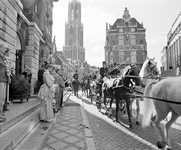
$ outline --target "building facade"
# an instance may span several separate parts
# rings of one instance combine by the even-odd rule
[[[131,18],[129,12],[127,8],[125,8],[123,16],[123,18],[118,18],[113,25],[108,25],[106,22],[106,40],[104,50],[105,48],[105,60],[109,66],[115,63],[120,64],[120,69],[123,68],[131,63],[135,63],[140,69],[145,60],[147,55],[147,45],[145,33],[146,29],[143,26],[143,24],[140,24],[135,18]]]
[[[52,35],[53,17],[53,2],[57,2],[57,0],[21,0],[22,3],[24,7],[23,9],[23,13],[27,18],[30,22],[35,22],[41,31],[43,35],[42,39],[41,37],[39,52],[39,65],[41,65],[44,61],[48,61],[50,59],[49,56],[53,53],[52,46]]]
[[[161,54],[162,52],[161,61],[162,63],[161,72],[164,71],[168,68],[167,65],[167,55],[166,50],[167,52],[167,46],[165,46],[162,51]]]
[[[81,66],[81,62],[84,62],[85,60],[85,52],[83,40],[83,25],[81,22],[81,3],[76,0],[72,0],[68,5],[68,21],[65,25],[65,45],[63,48],[63,52],[65,56],[67,59],[71,59],[74,63],[78,64],[79,68]]]
[[[53,3],[55,0],[27,0],[0,0],[0,41],[6,42],[11,50],[10,56],[9,61],[10,59],[10,67],[14,67],[16,71],[16,74],[21,74],[24,70],[25,64],[29,67],[32,73],[31,90],[32,92],[37,79],[37,73],[41,62],[44,58],[41,57],[41,49],[46,52],[46,48],[41,48],[47,45],[51,51],[52,45],[51,36],[46,37],[45,35],[51,35],[52,32],[52,13]],[[43,10],[47,8],[46,10],[51,10],[51,15],[50,19],[46,19],[50,17],[48,17],[42,14],[48,12]],[[49,24],[46,27],[50,29],[45,34],[46,28],[45,24]],[[50,53],[46,54],[46,57],[48,57]],[[45,1],[48,7],[45,7]]]
[[[167,47],[166,45],[164,51],[162,51],[162,61],[161,59],[162,65],[162,74],[167,75],[168,73],[169,77],[171,75],[179,75],[181,70],[181,11],[179,14],[172,25],[171,29],[170,30],[167,35]]]

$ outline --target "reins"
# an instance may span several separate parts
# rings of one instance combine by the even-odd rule
[[[155,100],[159,101],[164,102],[175,104],[177,104],[181,105],[181,102],[172,101],[164,99],[156,98],[155,97],[143,96],[139,94],[133,94],[127,93],[128,95],[137,97],[142,98],[146,98]],[[138,92],[138,91],[137,90],[137,92]],[[141,93],[141,92],[140,91],[140,93]]]
[[[146,98],[155,100],[159,101],[164,102],[175,104],[177,104],[181,105],[181,102],[177,102],[164,99],[152,97],[147,96],[143,96],[143,94],[142,92],[138,91],[133,88],[132,90],[130,87],[130,91],[132,91],[137,93],[139,94],[133,94],[127,93],[127,95],[134,96],[136,99],[136,97],[139,98]],[[141,93],[142,95],[140,95]]]

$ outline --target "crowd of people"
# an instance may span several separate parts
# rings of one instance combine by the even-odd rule
[[[38,96],[41,100],[41,109],[40,118],[42,121],[46,121],[50,122],[54,119],[54,114],[58,112],[61,108],[63,104],[63,93],[65,86],[67,86],[68,82],[65,82],[66,80],[63,75],[63,68],[55,66],[55,65],[45,62],[39,70],[38,73],[38,92]],[[8,59],[10,51],[6,43],[2,42],[0,42],[0,122],[4,122],[7,120],[4,116],[4,111],[8,110],[6,106],[7,96],[6,98],[8,90],[7,87],[11,82],[15,76],[15,69],[14,67],[10,68]],[[96,71],[93,75],[88,74],[88,75],[84,74],[82,80],[89,79],[94,81],[100,79],[101,82],[103,82],[104,77],[117,74],[118,72],[117,70],[113,69],[108,72],[108,68],[105,62],[103,62],[103,66],[104,67],[100,68],[100,72]],[[26,65],[25,64],[25,69],[23,73],[22,74],[28,81],[31,85],[32,74],[30,68]],[[73,76],[73,79],[78,80],[79,76],[77,70]]]

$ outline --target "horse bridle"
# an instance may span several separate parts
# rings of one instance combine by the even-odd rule
[[[149,77],[150,75],[152,79],[154,77],[153,70],[156,66],[155,64],[152,68],[150,65],[151,64],[150,60],[147,66],[147,71],[150,72],[148,76]],[[150,70],[149,71],[149,69],[150,69]]]

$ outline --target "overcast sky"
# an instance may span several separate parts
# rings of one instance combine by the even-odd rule
[[[84,28],[84,40],[85,54],[85,58],[90,65],[102,66],[102,62],[104,59],[104,51],[106,31],[106,22],[113,25],[117,18],[122,18],[126,6],[128,9],[131,17],[136,18],[137,21],[141,23],[143,22],[144,28],[146,28],[146,36],[147,44],[148,56],[152,58],[155,57],[160,67],[161,52],[167,41],[167,35],[173,23],[181,10],[181,0],[78,0],[81,4],[82,17],[82,21]],[[57,46],[59,51],[62,51],[65,41],[65,23],[68,19],[68,4],[71,0],[60,0],[54,3],[53,18],[53,36],[56,36]]]

